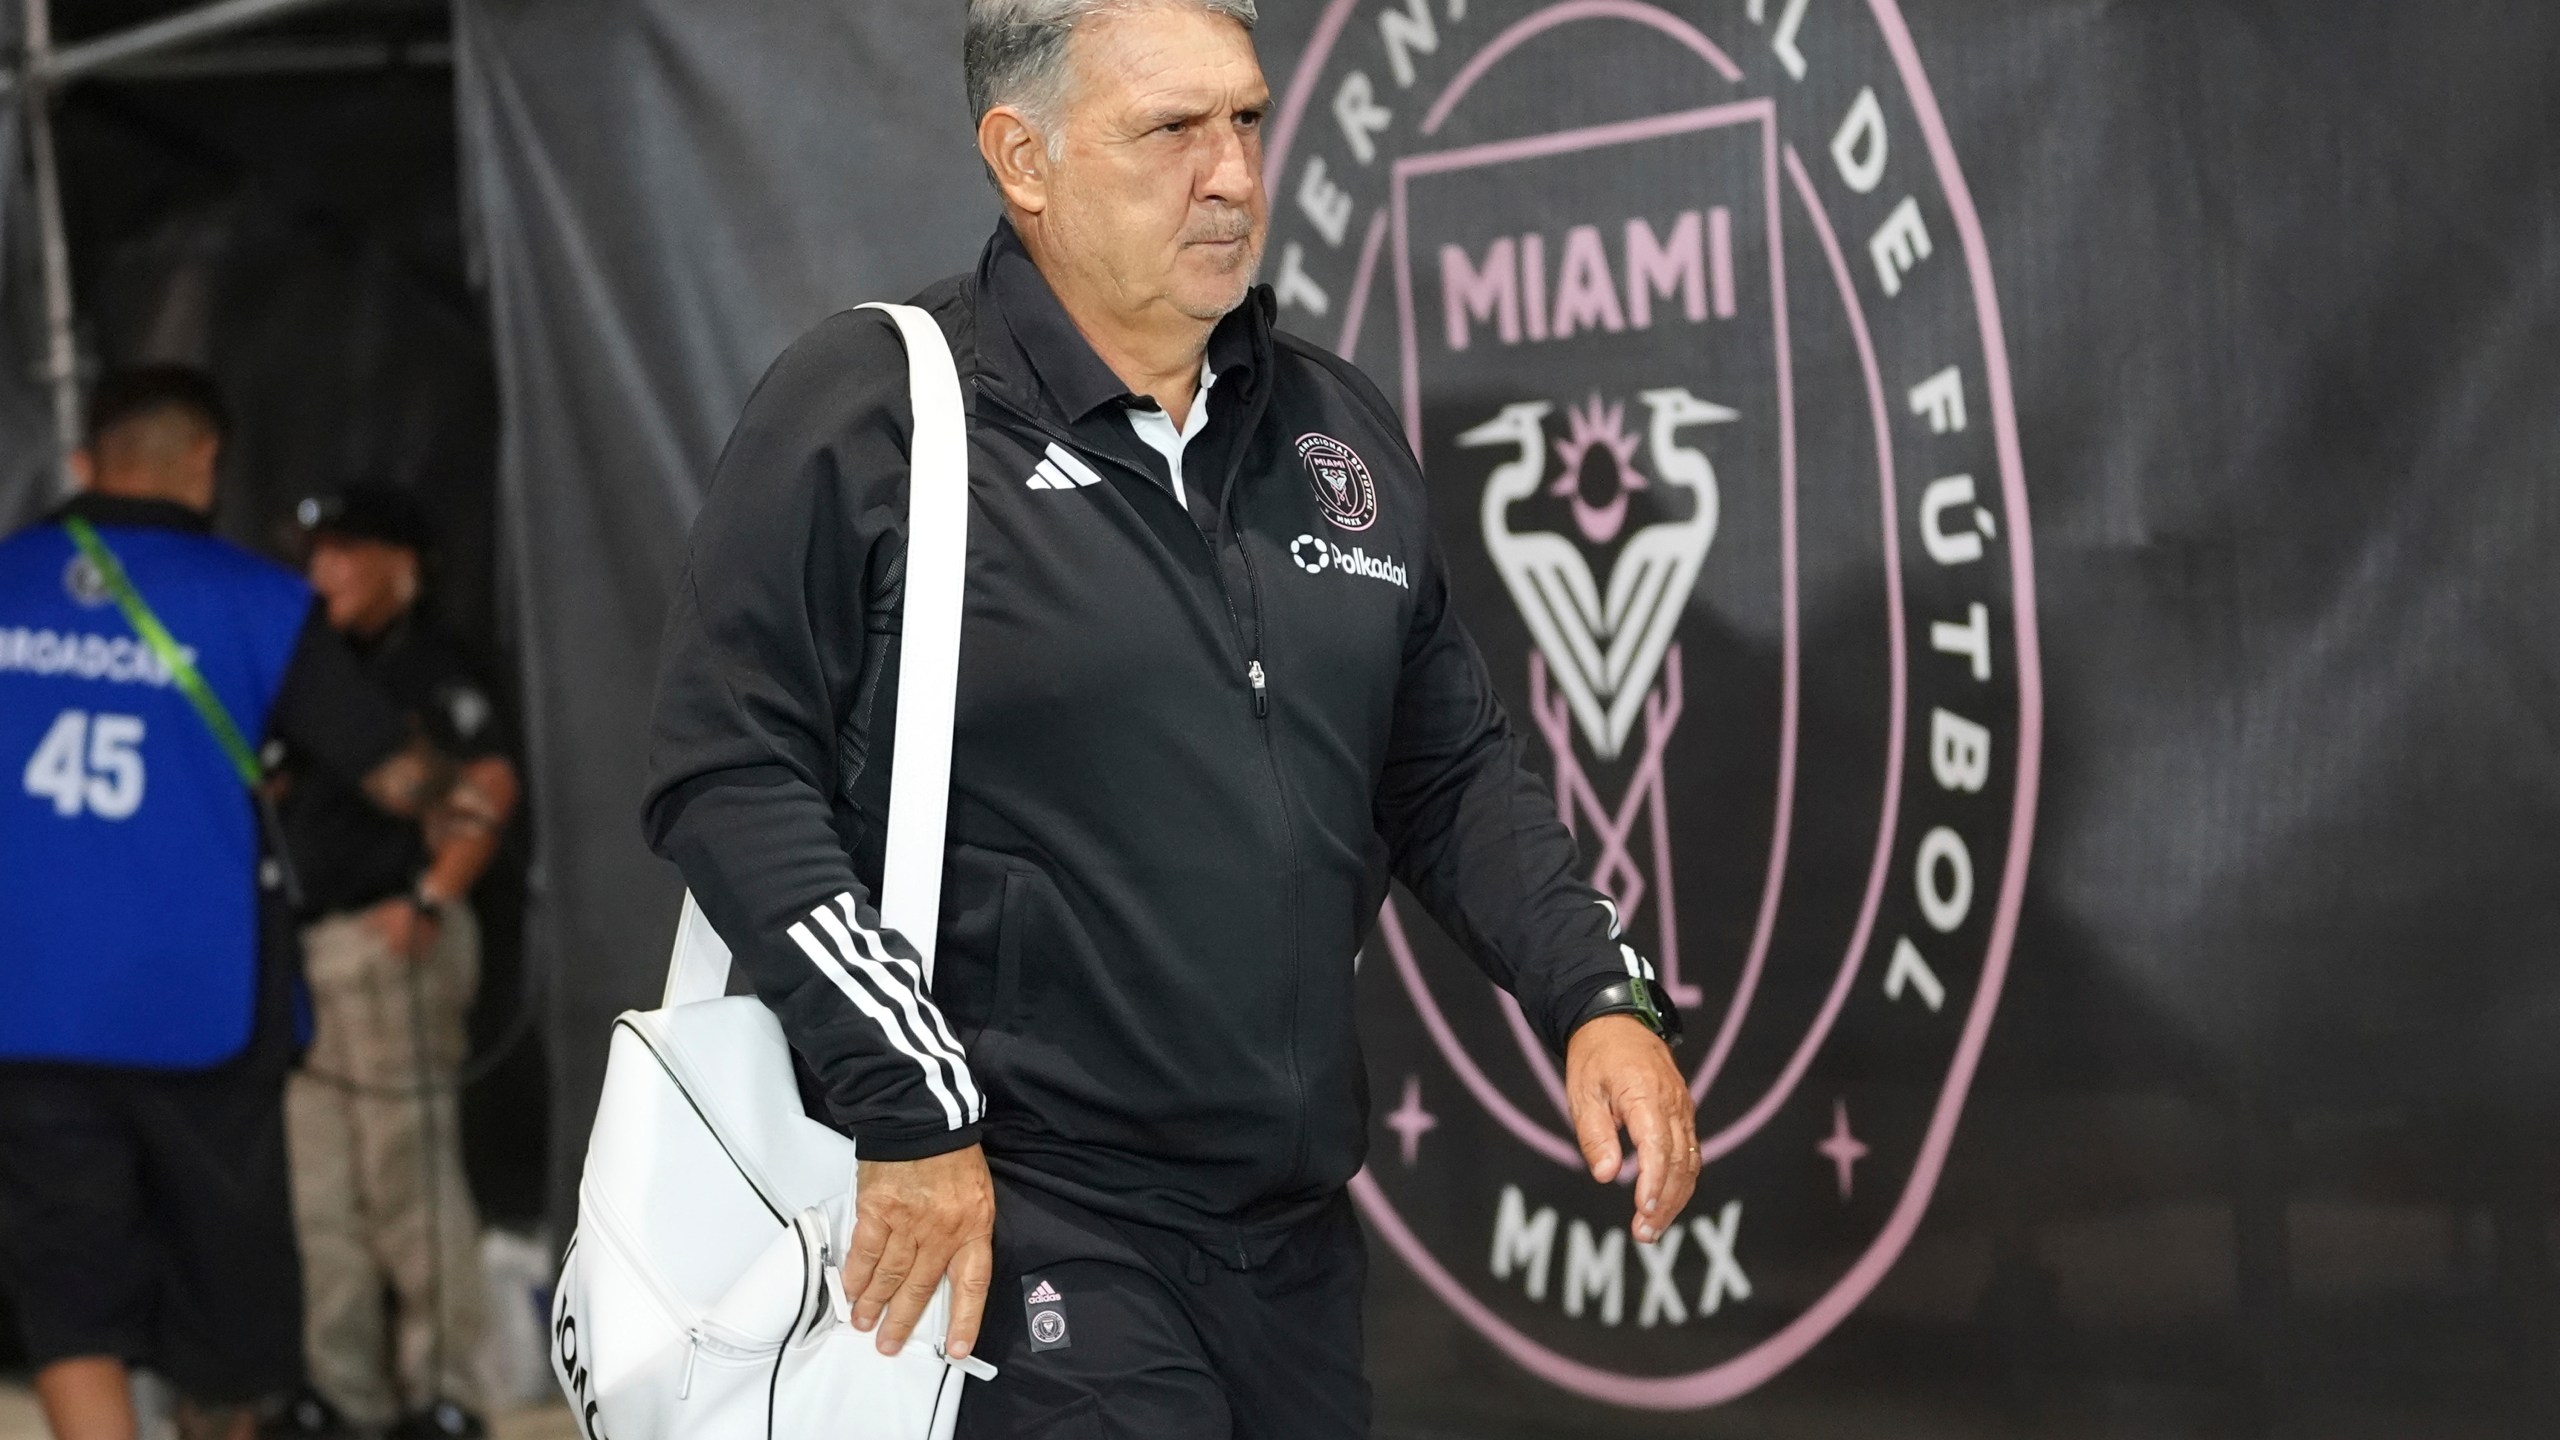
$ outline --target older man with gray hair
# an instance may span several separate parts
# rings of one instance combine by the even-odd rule
[[[856,1324],[895,1352],[946,1274],[955,1286],[947,1346],[1002,1367],[963,1404],[963,1436],[1352,1437],[1369,1427],[1361,1341],[1362,1236],[1345,1191],[1372,1133],[1354,1018],[1354,966],[1390,881],[1402,881],[1563,1057],[1574,1120],[1595,1181],[1634,1170],[1632,1234],[1651,1242],[1679,1220],[1699,1163],[1689,1095],[1669,1051],[1679,1021],[1599,895],[1573,877],[1575,850],[1454,613],[1418,464],[1377,387],[1339,358],[1274,329],[1271,292],[1254,284],[1267,224],[1261,133],[1271,99],[1251,44],[1252,0],[970,0],[965,70],[980,152],[1005,214],[974,269],[917,297],[949,335],[969,403],[972,508],[945,889],[933,984],[878,914],[902,584],[908,406],[901,343],[876,312],[838,314],[795,344],[764,377],[722,458],[667,630],[645,824],[654,847],[676,863],[794,1045],[810,1110],[858,1141],[857,1227],[844,1273]]]

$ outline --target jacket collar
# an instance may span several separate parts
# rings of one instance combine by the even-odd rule
[[[1098,355],[1078,329],[1007,219],[1000,220],[981,257],[977,273],[982,344],[981,363],[992,379],[1019,396],[1034,397],[1058,419],[1072,426],[1113,404],[1153,409],[1154,401],[1134,394]],[[1271,319],[1276,307],[1268,286],[1258,286],[1212,330],[1207,347],[1208,364],[1219,374],[1221,396],[1242,394],[1250,376],[1267,373],[1271,348]]]

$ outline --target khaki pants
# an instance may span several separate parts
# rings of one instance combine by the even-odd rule
[[[487,1307],[476,1214],[461,1160],[455,1076],[468,1050],[464,1021],[478,981],[479,933],[468,907],[450,907],[434,948],[414,969],[354,914],[331,915],[303,933],[317,1030],[306,1068],[288,1083],[287,1118],[306,1302],[306,1347],[313,1386],[357,1424],[378,1425],[443,1398],[485,1414],[477,1362]],[[386,1282],[397,1299],[396,1382],[382,1299]]]

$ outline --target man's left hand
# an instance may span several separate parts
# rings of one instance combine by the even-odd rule
[[[1568,1042],[1565,1084],[1580,1148],[1595,1181],[1612,1183],[1630,1161],[1618,1136],[1622,1127],[1636,1147],[1635,1215],[1630,1229],[1639,1243],[1655,1242],[1690,1201],[1701,1164],[1692,1097],[1666,1043],[1632,1015],[1610,1014],[1591,1020],[1574,1031]]]

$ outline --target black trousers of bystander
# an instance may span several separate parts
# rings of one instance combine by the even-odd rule
[[[0,1064],[0,1273],[33,1365],[84,1357],[109,1357],[154,1368],[190,1399],[205,1405],[241,1404],[294,1390],[302,1383],[301,1286],[288,1183],[280,1065],[241,1062],[212,1071],[184,1074]]]

